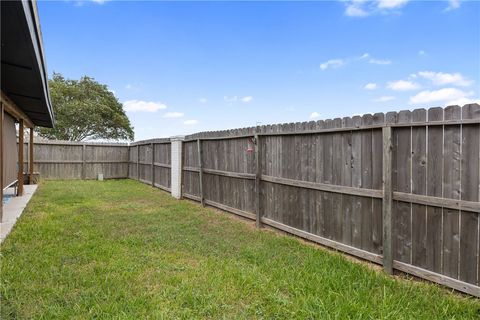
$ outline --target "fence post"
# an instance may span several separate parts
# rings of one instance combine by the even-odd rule
[[[136,170],[137,180],[140,181],[139,170],[139,165],[140,161],[139,157],[140,153],[140,146],[141,145],[137,144],[137,155],[136,166]]]
[[[34,127],[30,128],[29,142],[28,147],[29,145],[29,153],[28,157],[29,163],[29,184],[33,184],[33,180],[34,160],[34,128],[32,128]]]
[[[86,179],[86,145],[84,142],[82,145],[82,166],[81,179],[84,180]]]
[[[130,156],[130,143],[127,147],[128,158],[126,159],[128,159],[127,166],[127,171],[126,178],[129,179],[130,177],[130,165],[131,161]]]
[[[19,133],[18,154],[18,177],[17,175],[18,182],[18,186],[17,193],[18,197],[23,195],[24,187],[24,137],[24,120],[20,118],[19,123]]]
[[[383,217],[383,266],[386,273],[393,274],[393,262],[392,239],[392,206],[393,202],[392,179],[392,127],[387,126],[382,128],[383,138],[383,207],[382,205]]]
[[[262,172],[261,163],[261,144],[259,139],[260,137],[258,134],[258,127],[257,131],[254,137],[255,143],[255,151],[256,171],[255,184],[256,206],[256,227],[261,229],[262,225],[261,218],[262,220],[262,212],[261,199],[262,201],[261,192],[261,176]]]
[[[154,154],[155,156],[154,149],[154,144],[152,141],[151,146],[151,154],[152,152],[151,161],[151,184],[153,188],[154,186],[155,179],[154,176]]]
[[[202,143],[201,139],[197,139],[198,162],[199,170],[199,183],[200,201],[203,207],[204,206],[205,206],[204,200],[203,181],[203,164],[202,157],[203,153],[202,148]]]
[[[175,199],[180,199],[182,195],[182,153],[183,155],[182,149],[182,145],[184,138],[183,136],[177,136],[171,138],[171,194]]]

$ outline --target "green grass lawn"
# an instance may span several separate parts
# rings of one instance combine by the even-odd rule
[[[44,181],[2,248],[1,283],[1,318],[88,319],[200,318],[333,319],[399,319],[403,318],[458,319],[480,317],[480,300],[452,293],[435,285],[389,277],[365,264],[351,262],[342,255],[272,231],[255,229],[252,223],[233,218],[227,214],[199,206],[192,202],[175,200],[164,192],[131,180],[117,181]]]

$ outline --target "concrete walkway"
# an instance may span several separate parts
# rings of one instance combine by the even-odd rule
[[[12,197],[3,207],[3,220],[0,224],[0,242],[1,244],[8,235],[12,229],[16,222],[23,212],[27,204],[37,189],[37,185],[24,185],[24,195],[20,197]]]

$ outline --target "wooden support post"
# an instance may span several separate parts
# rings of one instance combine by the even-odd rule
[[[20,118],[19,123],[19,133],[18,154],[18,178],[17,176],[18,184],[17,195],[20,196],[24,195],[23,194],[24,188],[24,172],[23,174],[24,168],[24,120]]]
[[[393,274],[393,264],[392,223],[393,194],[392,185],[392,128],[389,126],[382,128],[383,136],[383,209],[383,263],[384,271],[389,274]]]
[[[179,184],[180,188],[180,198],[178,199],[182,199],[183,195],[184,186],[185,180],[184,168],[185,160],[185,153],[183,149],[183,139],[180,145],[181,150],[180,151],[180,165],[179,163],[180,168],[180,172],[179,176],[180,182]],[[173,153],[173,148],[171,148],[171,153]]]
[[[85,142],[82,146],[82,169],[81,178],[82,180],[86,179],[86,145]]]
[[[261,229],[262,225],[261,219],[262,217],[262,208],[261,203],[262,199],[261,192],[261,177],[262,173],[261,162],[261,146],[258,133],[254,136],[255,142],[255,153],[256,169],[255,184],[256,206],[256,227]]]
[[[204,206],[205,206],[204,196],[203,185],[203,164],[202,157],[203,159],[202,144],[201,139],[197,139],[198,160],[199,172],[199,183],[200,201],[203,207]]]
[[[29,155],[28,159],[29,161],[29,184],[33,184],[34,182],[34,177],[33,173],[34,169],[34,128],[30,128],[29,150]]]
[[[154,186],[155,179],[154,172],[154,154],[155,156],[154,149],[154,143],[151,143],[151,151],[152,155],[151,156],[151,184],[153,188]]]
[[[130,165],[131,161],[130,156],[130,145],[128,145],[127,148],[127,161],[128,159],[127,166],[127,171],[126,178],[129,179],[130,177]]]
[[[140,145],[137,145],[137,153],[136,170],[137,180],[140,180],[139,171],[139,165],[140,159],[139,161],[140,149]]]

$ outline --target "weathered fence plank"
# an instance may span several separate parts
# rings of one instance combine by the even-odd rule
[[[332,170],[332,184],[337,185],[342,185],[341,177],[342,175],[342,135],[340,131],[338,131],[333,133],[332,142],[332,155],[331,153],[333,167]],[[338,194],[332,194],[332,211],[334,223],[333,232],[333,240],[340,242],[343,240],[343,224],[348,222],[344,220],[342,209],[342,196]],[[334,128],[342,128],[342,123],[340,118],[333,119],[333,124]]]
[[[197,141],[198,165],[199,173],[199,185],[200,201],[203,207],[204,206],[205,206],[204,200],[203,181],[203,166],[202,157],[203,159],[202,152],[202,142],[199,138]]]
[[[462,126],[462,145],[461,168],[461,199],[468,201],[480,201],[479,196],[480,137],[480,124],[467,124]],[[480,241],[479,228],[479,214],[474,212],[462,211],[460,218],[460,262],[459,279],[466,282],[479,285],[479,271],[480,267],[479,254],[479,245]],[[480,105],[471,104],[463,107],[462,112],[462,119],[480,119]]]
[[[392,157],[392,150],[393,146],[392,137],[392,131],[391,127],[384,127],[383,130],[383,200],[383,262],[384,270],[389,274],[393,273],[393,242],[392,227],[393,219],[392,215],[393,207],[393,188]]]
[[[427,195],[437,197],[442,197],[443,159],[443,126],[432,126],[427,129],[427,182]],[[427,268],[437,273],[441,273],[442,257],[442,218],[443,209],[438,207],[433,207],[427,206],[427,244],[426,248]],[[432,108],[428,110],[428,122],[443,121],[443,108]]]
[[[383,160],[380,156],[383,151],[383,138],[382,129],[372,129],[372,188],[376,190],[383,190]],[[382,200],[374,198],[372,206],[372,236],[373,246],[372,253],[381,254],[383,250],[383,221]],[[373,117],[373,125],[385,124],[385,115],[382,113],[376,113]]]
[[[448,125],[444,127],[444,147],[443,185],[443,190],[442,197],[449,199],[460,199],[461,175],[461,162],[460,158],[461,152],[461,125]],[[456,279],[458,278],[459,251],[460,247],[460,231],[459,226],[460,214],[460,210],[453,210],[444,206],[443,211],[443,216],[442,255],[443,259],[442,266],[443,274]],[[458,106],[449,106],[444,111],[444,120],[461,120],[461,108]]]
[[[393,190],[406,193],[411,193],[411,127],[402,127],[393,129],[393,167]],[[400,201],[394,201],[393,226],[393,237],[394,259],[400,261],[411,264],[411,203]],[[411,111],[399,111],[397,123],[411,123]]]
[[[412,127],[412,195],[426,195],[427,159],[426,127]],[[427,234],[427,206],[413,203],[412,206],[412,265],[422,268],[427,268],[426,252]],[[425,109],[417,109],[412,112],[412,122],[425,122],[427,118],[427,114]]]
[[[255,164],[256,168],[255,181],[255,201],[256,205],[255,209],[256,217],[256,227],[258,228],[262,227],[261,219],[262,217],[262,199],[263,201],[262,192],[261,178],[262,172],[262,163],[261,159],[262,155],[261,142],[257,133],[254,138],[255,140]]]
[[[359,132],[361,139],[361,153],[359,157],[361,160],[361,183],[354,186],[368,189],[373,189],[372,173],[373,169],[372,165],[374,156],[372,153],[373,144],[372,129]],[[361,211],[360,220],[361,228],[360,235],[361,239],[360,248],[367,251],[372,252],[374,247],[372,234],[373,222],[373,204],[374,198],[359,197]],[[368,114],[361,117],[361,125],[366,126],[371,126],[373,123],[373,115]]]

